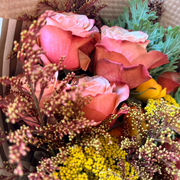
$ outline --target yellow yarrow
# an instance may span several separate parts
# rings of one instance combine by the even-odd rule
[[[155,103],[160,104],[160,99],[155,100],[153,99],[148,99],[148,101],[147,105],[144,109],[150,114],[152,115],[155,113],[153,113],[156,109],[157,108],[155,104]]]
[[[66,162],[60,168],[59,172],[53,173],[53,175],[63,180],[116,180],[129,179],[134,180],[138,179],[138,177],[137,173],[133,167],[125,160],[126,156],[126,152],[121,149],[120,148],[117,143],[114,142],[114,141],[110,143],[108,139],[101,137],[100,140],[101,144],[101,148],[98,152],[94,146],[83,148],[77,145],[72,148],[71,148],[69,157],[68,157]],[[123,162],[123,168],[122,168],[117,165],[121,160],[121,165]]]
[[[167,96],[163,97],[165,101],[167,101],[168,106],[169,105],[173,105],[177,107],[179,107],[179,105],[174,98],[170,95],[165,95]]]
[[[155,110],[157,110],[157,105],[159,105],[161,101],[160,99],[155,99],[157,100],[152,99],[148,99],[148,102],[146,107],[144,108],[147,112],[148,113],[152,115],[153,115]],[[166,104],[172,109],[170,110],[174,110],[174,111],[176,110],[174,109],[179,107],[179,105],[173,97],[169,95],[165,95],[167,96],[163,97],[166,102]],[[175,115],[175,111],[174,113],[173,111],[168,114],[173,117]]]
[[[162,121],[166,117],[167,122],[173,124],[173,126],[177,128],[178,131],[180,131],[180,127],[179,114],[180,108],[178,104],[176,103],[175,99],[170,96],[171,95],[166,95],[165,98],[165,100],[161,99],[153,100],[154,99],[149,99],[147,105],[144,109],[146,110],[147,114],[149,114],[149,118],[160,113],[164,114],[164,118],[162,115],[158,118],[161,118]]]

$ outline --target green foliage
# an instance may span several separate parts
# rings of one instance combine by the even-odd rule
[[[175,94],[175,98],[176,102],[180,105],[180,86]]]
[[[133,1],[128,1],[128,2],[130,6],[130,10],[129,12],[129,8],[125,7],[123,9],[124,12],[115,20],[110,21],[104,20],[104,23],[109,26],[119,26],[126,29],[130,29],[136,31],[142,31],[148,34],[149,36],[148,40],[150,40],[150,42],[147,47],[147,51],[155,50],[160,51],[168,56],[170,63],[161,66],[153,69],[150,71],[150,75],[155,79],[161,74],[168,71],[174,71],[178,67],[174,64],[176,64],[179,57],[180,51],[179,53],[180,45],[180,33],[179,28],[178,26],[174,28],[169,27],[168,29],[164,29],[163,26],[159,27],[159,23],[153,24],[152,20],[156,19],[157,17],[155,12],[149,12],[148,1],[149,0],[145,0],[143,3],[141,0],[131,0]]]
[[[149,74],[155,79],[157,79],[157,77],[161,74],[165,72],[171,72],[175,71],[175,69],[179,66],[174,65],[176,64],[178,59],[179,59],[179,55],[175,56],[171,61],[169,58],[169,63],[158,67],[150,70]]]
[[[156,18],[155,14],[157,13],[153,12],[150,12],[148,15],[149,9],[148,4],[148,0],[145,0],[142,4],[142,1],[140,0],[134,0],[132,1],[128,1],[128,2],[130,6],[130,13],[128,7],[123,7],[123,9],[124,13],[119,16],[116,22],[116,20],[109,21],[105,20],[105,24],[109,26],[115,26],[115,25],[128,29],[137,30],[141,30],[143,24],[147,22],[149,20],[153,20]],[[131,17],[130,15],[131,13]],[[142,26],[139,26],[140,25]]]
[[[165,35],[165,40],[158,43],[154,45],[154,49],[151,50],[158,50],[167,55],[169,59],[169,63],[151,70],[150,73],[151,76],[156,79],[158,75],[159,75],[165,72],[170,71],[175,71],[176,67],[177,69],[176,63],[177,65],[177,60],[179,60],[180,50],[179,52],[180,46],[180,33],[179,28],[177,25],[176,27],[172,29],[173,28],[169,27],[166,34]]]

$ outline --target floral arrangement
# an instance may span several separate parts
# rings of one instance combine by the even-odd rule
[[[35,15],[22,14],[19,19],[33,21],[31,25],[21,32],[20,42],[14,42],[14,48],[9,57],[15,56],[23,62],[22,73],[13,77],[0,77],[1,85],[11,88],[5,97],[0,97],[0,107],[7,117],[5,122],[15,124],[16,131],[5,132],[1,130],[1,144],[6,141],[10,142],[9,151],[9,161],[4,163],[2,169],[10,173],[9,177],[1,174],[1,179],[14,179],[19,176],[27,176],[31,180],[51,179],[56,180],[86,180],[126,180],[151,179],[176,180],[180,175],[180,106],[180,77],[178,64],[180,52],[180,34],[179,27],[165,29],[159,26],[158,19],[162,12],[162,2],[156,0],[156,3],[138,0],[129,1],[130,8],[124,6],[124,12],[115,20],[109,21],[100,17],[99,11],[107,5],[96,6],[97,0],[83,1],[72,0],[65,3],[63,9],[59,9],[57,1],[51,2],[44,0],[39,3]],[[25,168],[21,159],[31,153],[33,157],[39,151],[35,170],[30,170]]]

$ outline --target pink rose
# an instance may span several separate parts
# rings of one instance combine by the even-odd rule
[[[101,34],[101,39],[95,46],[96,46],[94,60],[95,58],[95,65],[94,67],[96,74],[103,76],[111,82],[121,82],[125,83],[129,85],[130,89],[134,88],[138,86],[142,83],[150,79],[152,79],[147,70],[157,67],[164,64],[168,63],[168,57],[162,53],[158,51],[151,51],[147,53],[146,47],[149,41],[147,41],[148,35],[140,31],[136,31],[130,32],[124,29],[117,26],[111,27],[103,26],[101,29],[102,33]]]
[[[158,77],[157,81],[164,89],[166,86],[167,90],[167,92],[169,95],[172,90],[174,94],[175,93],[176,93],[177,90],[180,85],[180,73],[176,72],[166,72],[162,74]]]
[[[101,34],[102,40],[105,36],[106,37],[117,40],[124,40],[132,42],[136,42],[141,45],[145,48],[146,48],[146,47],[150,41],[146,39],[148,38],[148,35],[147,34],[141,31],[129,31],[118,26],[114,26],[110,28],[108,26],[104,26],[100,29],[102,30]]]
[[[85,90],[82,91],[82,95],[83,97],[90,96],[92,99],[89,104],[88,104],[82,109],[85,113],[85,117],[90,120],[93,120],[100,123],[108,117],[109,115],[118,113],[117,112],[117,107],[119,103],[125,100],[129,97],[129,87],[125,84],[116,84],[114,83],[110,84],[106,79],[101,76],[95,76],[91,77],[84,77],[79,79],[78,84],[79,85],[83,83],[85,83],[86,87]],[[114,121],[110,124],[113,125]]]
[[[65,69],[72,70],[80,68],[86,70],[90,62],[89,54],[91,53],[94,48],[95,41],[93,39],[93,34],[99,30],[94,26],[94,19],[89,19],[84,15],[79,15],[72,13],[64,13],[66,12],[61,13],[50,11],[45,12],[53,15],[54,16],[46,18],[47,22],[45,26],[41,28],[40,32],[40,36],[38,40],[39,46],[34,46],[34,49],[38,49],[41,46],[46,53],[47,54],[40,56],[44,64],[54,63],[58,64],[61,57],[65,55],[65,59],[62,65],[65,65]]]
[[[92,35],[92,33],[96,32],[100,32],[98,30],[94,25],[95,20],[93,19],[87,19],[89,18],[85,15],[73,14],[75,13],[69,12],[64,12],[60,13],[56,13],[56,15],[49,17],[46,19],[47,21],[46,25],[51,25],[60,28],[65,31],[71,31],[72,33],[72,35],[74,35],[82,37],[88,37]]]

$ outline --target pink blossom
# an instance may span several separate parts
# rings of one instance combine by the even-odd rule
[[[86,70],[90,62],[89,56],[94,48],[95,41],[93,39],[93,34],[99,31],[94,25],[94,19],[89,19],[84,15],[79,15],[72,13],[64,13],[66,12],[60,13],[51,11],[47,11],[56,14],[51,17],[46,18],[47,22],[45,26],[40,30],[40,36],[38,40],[38,45],[36,44],[33,49],[38,49],[40,45],[46,53],[45,55],[41,55],[41,58],[44,64],[54,63],[58,64],[61,57],[65,55],[65,59],[63,62],[65,69],[74,70],[80,68]]]
[[[169,62],[167,56],[162,53],[158,51],[151,51],[147,53],[146,46],[150,42],[146,40],[148,36],[142,32],[130,32],[116,26],[110,28],[104,25],[101,29],[102,31],[101,38],[95,46],[95,55],[94,57],[95,63],[94,67],[96,74],[103,76],[111,82],[120,82],[127,83],[131,89],[136,87],[147,80],[151,79],[151,77],[147,71],[151,69],[167,63]]]
[[[65,31],[71,31],[72,33],[72,35],[76,35],[82,37],[88,37],[92,35],[92,33],[98,32],[98,29],[94,27],[95,20],[93,19],[87,19],[89,18],[85,15],[74,14],[74,13],[70,12],[66,12],[58,13],[57,11],[55,16],[49,17],[46,19],[47,21],[46,25],[51,25],[60,28]]]
[[[129,97],[129,89],[127,85],[125,84],[121,84],[109,83],[107,79],[106,79],[101,76],[95,76],[91,77],[84,77],[79,79],[78,84],[78,85],[83,84],[85,84],[86,88],[82,92],[82,96],[85,97],[90,96],[92,99],[89,104],[86,105],[83,109],[86,118],[90,120],[93,120],[100,123],[108,117],[109,115],[118,113],[117,112],[117,107],[119,103],[125,100]]]

